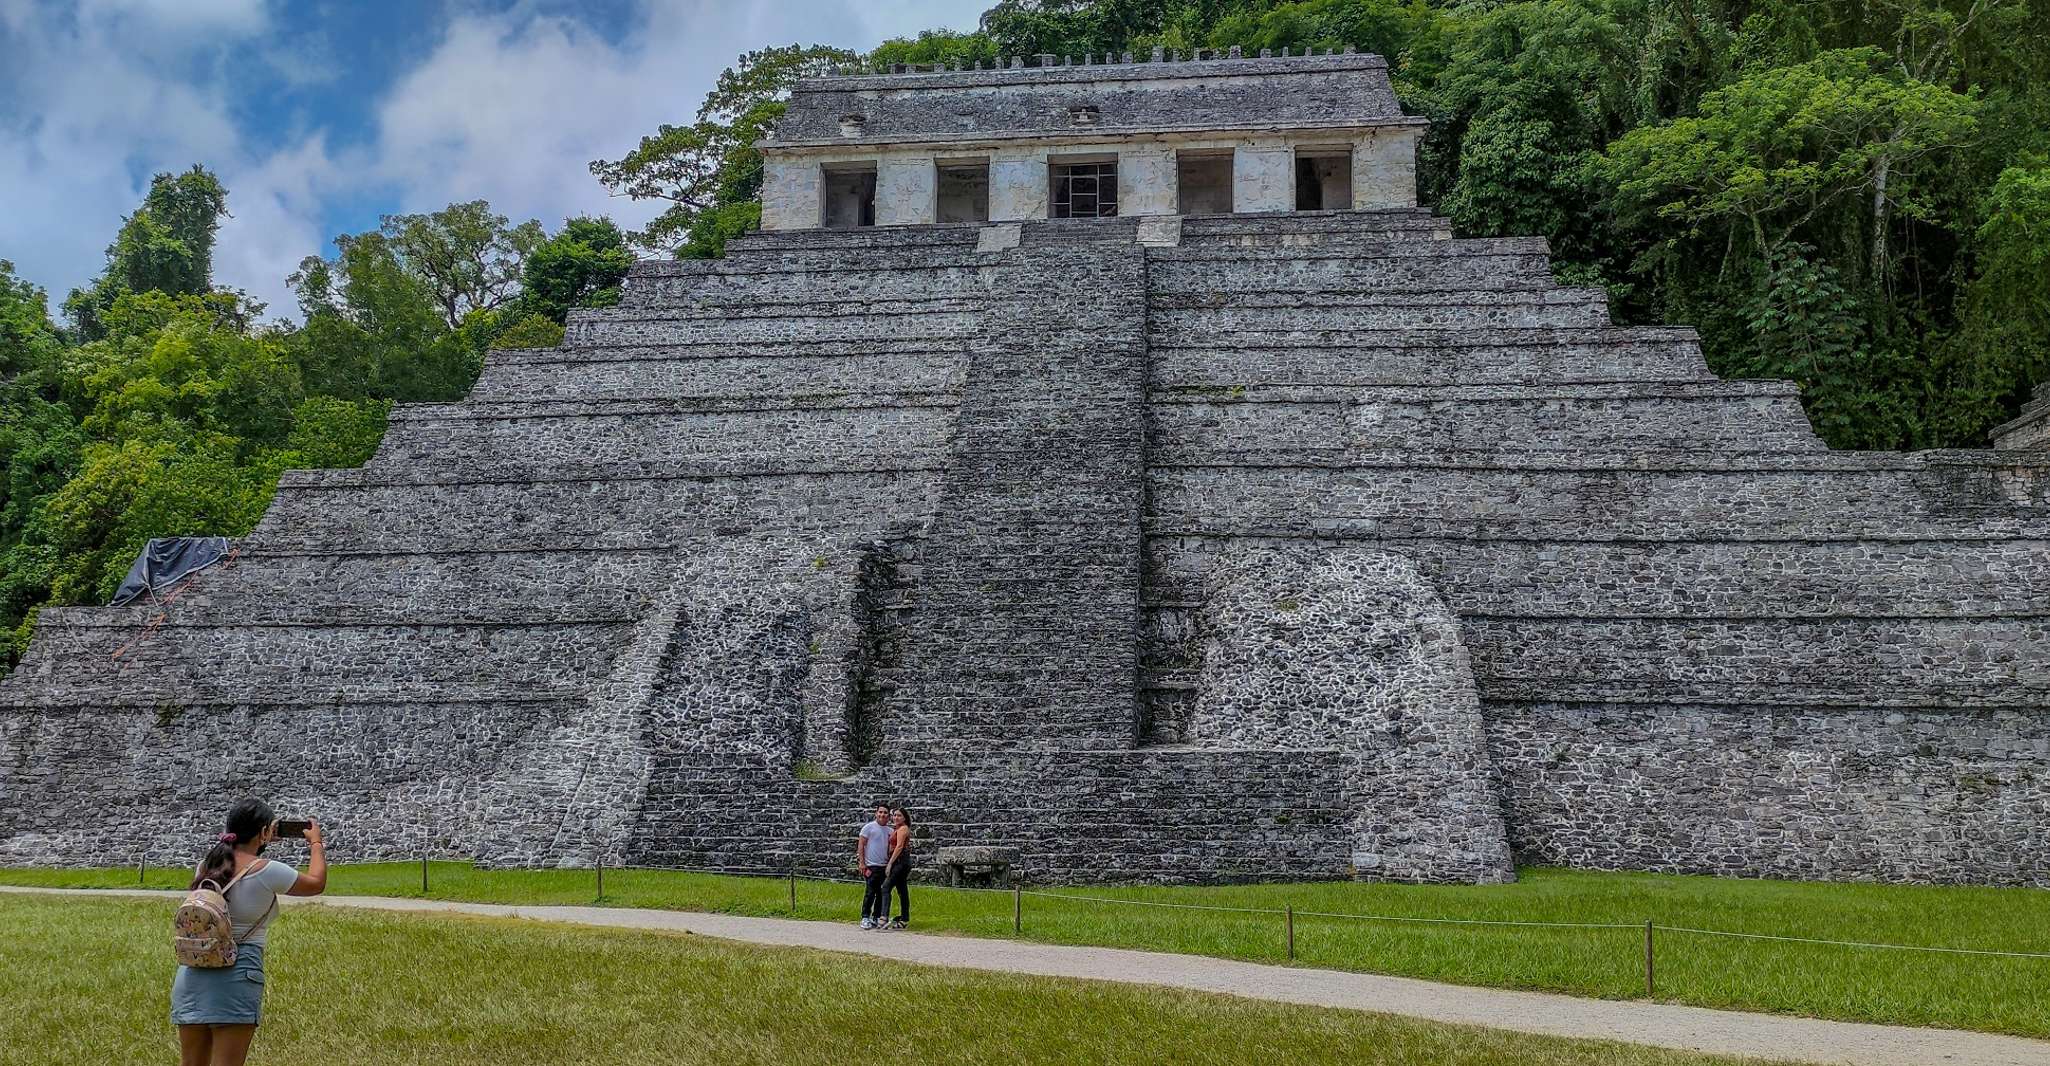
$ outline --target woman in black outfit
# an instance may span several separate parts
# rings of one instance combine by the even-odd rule
[[[908,811],[900,807],[894,811],[891,845],[884,890],[886,908],[888,894],[893,888],[897,897],[899,914],[887,927],[895,929],[907,928],[910,915],[908,884],[912,856],[911,851],[912,819]]]

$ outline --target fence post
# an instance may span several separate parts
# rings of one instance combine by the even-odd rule
[[[1014,934],[1022,935],[1022,887],[1014,882]]]
[[[602,902],[604,895],[604,872],[603,851],[597,854],[595,863],[596,881],[596,897],[594,902]]]
[[[789,909],[794,914],[797,908],[797,888],[796,861],[793,854],[788,870]]]
[[[146,881],[146,876],[147,858],[146,853],[138,857],[138,886],[144,885]]]
[[[1295,927],[1292,903],[1286,906],[1287,948],[1287,958],[1292,961],[1296,958],[1295,937]]]
[[[423,848],[420,859],[421,875],[421,892],[423,896],[429,893],[429,863],[427,851]]]
[[[1644,937],[1644,966],[1646,998],[1655,998],[1654,924],[1648,919],[1645,924]]]

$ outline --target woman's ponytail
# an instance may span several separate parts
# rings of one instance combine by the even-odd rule
[[[198,866],[189,890],[197,889],[210,880],[216,889],[225,888],[235,871],[234,853],[237,846],[255,841],[276,819],[271,808],[263,800],[251,798],[238,802],[229,812],[225,822],[225,831],[219,834]]]

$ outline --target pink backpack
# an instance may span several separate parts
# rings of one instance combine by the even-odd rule
[[[213,880],[205,881],[189,893],[177,911],[174,921],[174,953],[179,964],[196,968],[231,968],[236,962],[238,946],[243,939],[234,937],[226,893],[247,874],[267,864],[269,860],[259,860],[246,867],[223,886],[212,888]],[[270,916],[270,910],[251,927],[251,934]],[[270,909],[277,907],[274,895]]]

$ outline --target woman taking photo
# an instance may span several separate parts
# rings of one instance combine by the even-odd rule
[[[884,905],[887,909],[888,894],[893,888],[897,896],[899,914],[886,928],[897,929],[907,928],[910,914],[908,879],[911,868],[911,853],[912,819],[907,809],[899,807],[894,812],[887,872],[884,884]]]
[[[309,823],[304,833],[310,852],[308,870],[302,875],[287,864],[262,858],[260,852],[276,838],[277,822],[270,807],[258,799],[245,799],[231,808],[223,831],[196,870],[191,889],[219,888],[226,900],[235,943],[234,964],[213,969],[179,965],[172,989],[172,1022],[178,1027],[182,1066],[243,1066],[259,1022],[264,984],[264,947],[279,895],[314,896],[324,891],[327,865],[318,824]]]

